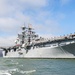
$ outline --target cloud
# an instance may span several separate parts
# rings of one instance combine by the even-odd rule
[[[17,12],[25,12],[23,11],[31,9],[32,11],[32,9],[36,10],[44,6],[46,6],[47,3],[46,2],[48,1],[44,0],[10,0],[12,1],[8,0],[0,0],[0,16],[5,16],[3,17],[8,16],[10,17],[12,14],[12,16]]]
[[[4,28],[4,31],[9,30],[7,29],[11,30],[17,25],[21,24],[22,22],[22,25],[25,21],[27,24],[28,20],[30,23],[32,20],[33,15],[32,17],[32,15],[24,14],[24,12],[27,13],[28,11],[28,13],[34,10],[35,12],[35,8],[36,10],[38,6],[39,8],[45,6],[47,1],[45,0],[16,0],[12,1],[8,0],[0,0],[0,29],[3,30]],[[31,10],[27,10],[31,8],[33,10],[29,11]]]
[[[0,31],[6,32],[10,32],[14,30],[15,28],[16,30],[16,28],[19,23],[19,21],[15,19],[11,18],[0,18]]]
[[[0,0],[0,16],[10,16],[8,15],[14,11],[14,7],[13,6],[9,4],[8,0]]]
[[[26,4],[28,6],[38,7],[45,6],[47,1],[45,0],[20,0],[20,2]]]
[[[37,23],[33,23],[33,27],[38,34],[41,35],[46,35],[44,36],[49,35],[47,37],[51,36],[55,36],[55,34],[63,32],[62,31],[62,30],[58,21],[54,20],[51,20],[47,19],[43,21],[45,22],[41,23],[43,24],[39,23],[35,24]]]
[[[67,4],[72,0],[60,0],[61,5],[63,5]]]
[[[52,16],[54,16],[52,12],[50,11],[50,7],[51,9],[50,5],[48,8],[49,10],[46,10],[46,9],[48,5],[49,4],[53,3],[55,1],[50,0],[52,1],[50,1],[51,3],[48,3],[49,0],[0,0],[0,35],[3,35],[3,33],[7,34],[3,36],[4,37],[0,36],[0,45],[11,45],[15,42],[11,41],[16,39],[15,34],[16,36],[19,31],[20,33],[20,28],[24,23],[26,24],[30,23],[32,24],[34,28],[37,33],[41,33],[39,34],[41,35],[45,34],[44,33],[49,35],[47,36],[51,36],[53,32],[59,32],[60,30],[59,31],[60,27],[59,24],[57,20],[52,19]],[[61,18],[63,18],[63,15],[60,15]],[[7,36],[8,34],[9,36]],[[10,32],[10,35],[9,34]],[[13,35],[15,36],[12,36]]]
[[[15,45],[15,42],[14,44],[16,36],[10,36],[8,37],[0,37],[0,47],[13,46]]]

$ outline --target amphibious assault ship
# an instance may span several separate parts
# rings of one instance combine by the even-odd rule
[[[22,33],[20,34],[18,34],[18,36],[15,42],[15,46],[7,48],[2,48],[3,50],[3,57],[10,58],[75,58],[75,33],[73,34],[69,34],[71,35],[57,37],[55,38],[47,39],[40,37],[35,33],[33,28],[29,26],[28,27],[24,26],[22,26]]]

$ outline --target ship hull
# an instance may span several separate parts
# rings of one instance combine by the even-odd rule
[[[4,50],[3,53],[3,57],[8,58],[75,58],[75,43],[72,43],[64,45],[61,46],[59,45],[47,47],[42,48],[44,47],[40,48],[34,48],[33,50],[33,48],[27,51],[25,49],[21,49],[21,51],[19,51],[13,52],[15,51],[8,52],[6,56],[4,54]]]
[[[24,56],[27,58],[75,58],[75,43],[71,44],[70,44],[63,46],[58,46],[54,47],[40,48],[35,50],[31,50],[27,55]]]

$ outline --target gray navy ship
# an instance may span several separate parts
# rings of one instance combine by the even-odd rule
[[[20,34],[18,34],[18,36],[16,40],[15,41],[15,46],[9,47],[10,48],[5,48],[1,47],[2,50],[3,48],[3,52],[2,53],[4,58],[75,58],[75,33],[73,34],[68,35],[66,36],[62,36],[54,38],[47,39],[42,37],[40,37],[35,33],[33,28],[31,26],[25,27],[27,26],[22,26],[22,33]]]

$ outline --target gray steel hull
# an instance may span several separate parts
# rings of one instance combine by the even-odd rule
[[[30,49],[27,53],[26,50],[23,49],[20,51],[13,52],[15,51],[8,52],[6,56],[5,57],[3,53],[3,57],[10,58],[75,58],[75,43],[71,43],[66,45],[60,46],[60,45],[49,47],[35,48],[36,49],[32,49],[34,48]],[[19,54],[21,51],[22,55]]]

